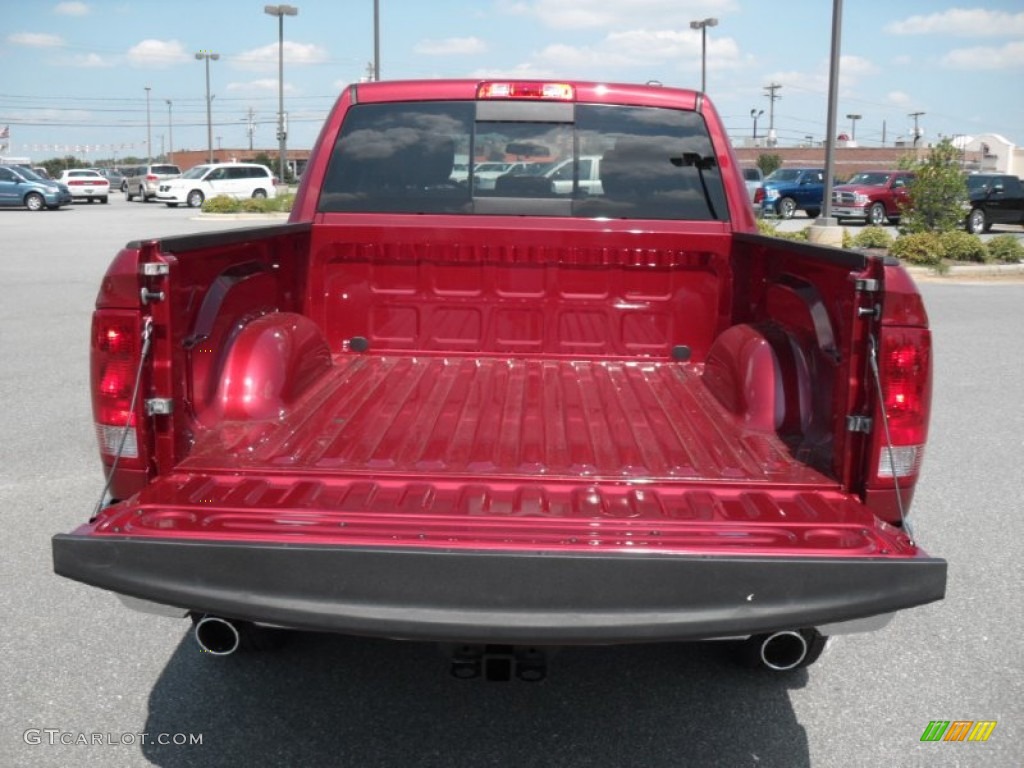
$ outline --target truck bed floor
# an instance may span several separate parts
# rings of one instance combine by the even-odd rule
[[[396,356],[339,357],[329,378],[300,408],[277,423],[224,423],[202,436],[183,468],[399,475],[403,476],[534,477],[567,480],[646,480],[834,486],[834,482],[795,459],[775,434],[748,430],[703,387],[699,366],[661,362]]]

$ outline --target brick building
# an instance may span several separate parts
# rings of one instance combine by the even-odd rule
[[[861,171],[894,169],[898,167],[901,159],[916,152],[926,156],[929,151],[927,147],[916,150],[911,147],[837,147],[835,151],[835,179],[842,181]],[[803,147],[757,147],[737,146],[734,150],[742,167],[755,167],[759,156],[763,154],[775,154],[781,158],[783,167],[824,167],[825,151],[823,146]],[[982,152],[968,150],[963,153],[963,161],[966,168],[981,168],[983,159]]]
[[[277,163],[278,149],[275,147],[271,149],[256,148],[251,150],[247,148],[214,148],[213,153],[214,162],[255,162],[258,155],[264,155],[272,158],[271,170],[276,174],[278,167]],[[195,166],[208,162],[209,154],[207,149],[200,150],[176,150],[168,158],[168,162],[172,162],[184,171]],[[310,157],[310,149],[287,149],[286,154],[286,162],[292,169],[293,173],[301,174]]]

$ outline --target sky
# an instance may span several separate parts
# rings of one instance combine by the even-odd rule
[[[700,88],[702,37],[689,22],[713,17],[719,23],[706,28],[706,89],[737,145],[753,135],[752,111],[761,111],[756,129],[763,138],[772,124],[780,147],[825,139],[833,4],[827,0],[482,0],[379,0],[380,79],[441,78],[550,78],[621,82],[658,81],[668,86]],[[41,160],[66,154],[95,159],[146,155],[147,134],[154,153],[207,147],[206,62],[196,52],[219,53],[209,64],[213,146],[248,149],[251,129],[254,148],[277,149],[279,19],[264,13],[264,3],[245,0],[0,0],[0,137],[9,126],[4,154]],[[1019,146],[1024,142],[1024,1],[988,0],[978,4],[937,0],[846,0],[843,8],[837,133],[853,134],[860,146],[878,146],[912,138],[916,121],[925,143],[959,135],[1000,134]],[[284,93],[291,148],[310,148],[332,104],[345,86],[366,77],[374,59],[374,0],[296,0],[298,15],[284,17]],[[772,101],[766,86],[779,85]]]

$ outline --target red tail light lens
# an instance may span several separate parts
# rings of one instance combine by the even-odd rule
[[[927,436],[931,397],[932,359],[930,335],[927,329],[905,328],[885,328],[881,334],[879,354],[879,373],[882,385],[883,401],[888,430],[880,423],[874,432],[877,461],[876,477],[881,478],[906,477],[916,475],[919,469]],[[885,444],[891,440],[891,447]]]
[[[122,452],[122,459],[138,458],[137,418],[131,403],[141,348],[140,321],[137,313],[112,310],[98,310],[93,318],[91,353],[91,374],[94,418],[101,455],[114,456],[121,443],[124,426],[130,427]]]
[[[765,196],[764,187],[758,187],[755,191],[753,202],[755,203],[759,203],[763,201]]]
[[[159,177],[153,174],[149,174],[145,177],[147,182],[148,181],[158,181]]]

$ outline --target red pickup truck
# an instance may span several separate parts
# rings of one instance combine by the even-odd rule
[[[287,224],[130,243],[117,255],[101,285],[92,326],[93,411],[110,502],[77,529],[52,540],[56,573],[118,593],[134,606],[193,619],[198,643],[211,654],[231,654],[265,626],[450,643],[458,676],[542,676],[544,648],[566,645],[728,639],[771,670],[806,666],[820,654],[828,635],[880,627],[894,612],[943,598],[947,565],[918,548],[906,520],[927,437],[932,353],[926,311],[912,281],[894,260],[758,235],[741,172],[717,113],[704,94],[664,87],[586,83],[433,81],[354,84],[343,92],[320,133]],[[531,163],[601,155],[601,193],[553,186]],[[488,185],[451,177],[455,157],[482,157],[485,150],[524,165]]]
[[[832,194],[832,215],[841,222],[847,219],[856,219],[872,225],[879,226],[898,221],[909,202],[909,187],[915,176],[914,172],[895,170],[857,172],[848,182],[834,187]]]

